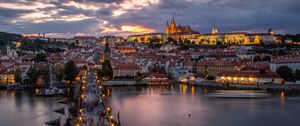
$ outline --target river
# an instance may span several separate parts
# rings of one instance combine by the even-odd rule
[[[120,111],[120,118],[122,126],[252,126],[256,125],[263,126],[295,126],[300,125],[300,97],[296,94],[289,94],[285,92],[268,92],[273,96],[263,99],[241,99],[219,98],[206,97],[202,94],[213,90],[203,89],[198,87],[182,85],[178,85],[174,87],[111,87],[108,92],[110,96],[109,102],[113,110],[115,119]]]
[[[35,97],[33,92],[32,90],[16,91],[11,91],[1,90],[0,93],[0,120],[1,126],[44,126],[46,121],[48,121],[53,120],[58,118],[63,115],[54,112],[51,110],[63,107],[65,105],[58,103],[55,102],[60,99],[62,98],[56,97]]]
[[[268,92],[273,95],[269,98],[263,99],[235,99],[213,98],[204,96],[203,94],[214,90],[204,89],[197,87],[182,85],[177,85],[172,87],[111,87],[108,93],[110,96],[109,103],[113,110],[114,118],[117,118],[117,113],[120,112],[120,118],[122,126],[251,126],[255,125],[272,126],[296,126],[300,125],[300,98],[298,94],[289,94],[285,92]],[[53,120],[63,115],[51,111],[54,109],[59,108],[65,105],[55,102],[61,98],[55,97],[36,97],[33,95],[33,91],[28,90],[20,91],[10,91],[0,90],[0,118],[1,126],[44,126],[46,121]]]

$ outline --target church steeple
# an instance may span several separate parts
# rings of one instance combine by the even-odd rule
[[[169,34],[170,32],[170,27],[168,23],[168,22],[167,20],[166,27],[166,34]]]
[[[171,26],[176,26],[175,20],[173,16],[171,23]]]
[[[170,27],[170,30],[169,30],[171,34],[175,33],[176,31],[176,24],[174,18],[174,16],[171,21],[171,23],[169,27]]]

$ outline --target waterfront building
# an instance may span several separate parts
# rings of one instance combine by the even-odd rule
[[[282,80],[279,75],[274,72],[261,70],[262,71],[244,71],[226,72],[222,72],[218,75],[216,81],[218,82],[225,83],[229,83],[246,84],[281,84],[282,82]]]
[[[146,84],[153,85],[153,84],[157,85],[172,84],[172,81],[168,78],[167,74],[163,73],[154,72],[150,73],[149,73],[147,77],[143,78],[143,80]]]
[[[14,71],[4,68],[5,69],[1,69],[0,72],[0,80],[1,84],[11,84],[15,83],[14,72]]]
[[[208,75],[216,77],[219,73],[226,72],[231,72],[238,71],[242,68],[243,64],[242,62],[234,61],[215,60],[214,60],[204,60],[197,63],[197,73],[200,73],[206,76]]]

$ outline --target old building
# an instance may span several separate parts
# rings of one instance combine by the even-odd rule
[[[219,82],[231,83],[246,84],[281,84],[282,80],[279,75],[274,72],[266,71],[238,71],[234,72],[223,72],[218,75],[217,80]]]
[[[133,63],[119,63],[114,66],[113,67],[113,77],[134,77],[138,75],[138,73],[141,73],[141,69],[137,64]]]

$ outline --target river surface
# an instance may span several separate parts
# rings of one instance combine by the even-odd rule
[[[297,94],[292,94],[285,92],[268,92],[272,95],[270,98],[260,99],[242,99],[216,98],[206,97],[205,94],[216,90],[203,89],[199,87],[195,87],[183,85],[178,85],[171,87],[111,87],[108,92],[110,96],[109,101],[114,113],[114,118],[117,118],[117,113],[120,112],[120,118],[122,126],[300,126],[300,96]],[[44,126],[46,121],[53,120],[63,115],[51,111],[54,109],[59,108],[65,105],[55,102],[61,98],[55,97],[36,97],[33,95],[33,91],[10,91],[0,90],[0,126]]]
[[[34,96],[34,92],[29,90],[19,91],[12,91],[0,90],[0,126],[44,126],[46,121],[48,121],[53,120],[58,118],[63,115],[54,112],[51,110],[63,107],[65,105],[55,102],[58,100],[62,98],[54,97],[36,97]]]
[[[122,126],[300,126],[300,96],[296,94],[292,94],[285,92],[268,92],[272,97],[261,99],[248,99],[214,98],[203,95],[215,90],[201,89],[200,87],[196,87],[183,85],[178,85],[174,87],[111,87],[108,93],[110,96],[109,103],[113,109],[114,117],[117,118],[117,113],[120,112],[120,119]]]

